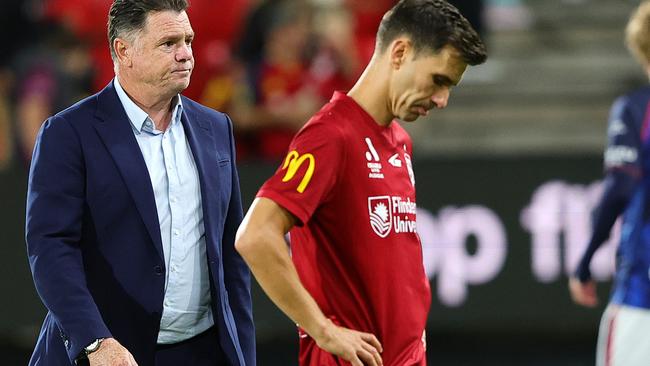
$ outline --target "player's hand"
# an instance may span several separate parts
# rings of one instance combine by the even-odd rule
[[[595,281],[591,280],[585,282],[581,282],[578,278],[572,277],[569,280],[569,288],[571,296],[574,302],[580,305],[588,307],[594,307],[598,305],[598,299],[596,291],[596,285]]]
[[[328,323],[318,338],[313,337],[319,347],[326,351],[335,355],[349,362],[354,366],[382,366],[383,362],[380,354],[383,350],[381,344],[373,334],[361,332],[342,327],[337,326],[328,319]]]
[[[106,338],[101,344],[98,350],[89,354],[88,358],[90,366],[138,366],[135,360],[128,350],[121,345],[118,341],[113,338]]]

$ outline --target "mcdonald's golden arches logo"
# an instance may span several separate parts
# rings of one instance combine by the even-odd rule
[[[300,167],[307,159],[309,164],[305,173],[301,181],[296,190],[300,193],[303,193],[311,179],[315,169],[315,159],[312,154],[308,153],[300,155],[297,151],[294,150],[289,153],[285,159],[282,169],[287,169],[286,173],[282,180],[283,182],[287,182],[293,178]]]

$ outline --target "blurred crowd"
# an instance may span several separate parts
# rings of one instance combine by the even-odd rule
[[[196,64],[191,83],[185,95],[215,109],[228,113],[234,120],[239,159],[277,161],[283,156],[292,136],[330,97],[334,90],[348,90],[372,55],[376,30],[382,16],[396,1],[389,0],[192,0],[188,13],[196,35],[193,47]],[[28,165],[38,129],[46,118],[81,99],[102,89],[114,76],[106,34],[106,22],[111,0],[83,0],[83,6],[76,0],[11,0],[0,4],[0,31],[5,35],[0,60],[0,171],[14,160]],[[452,0],[481,33],[485,17],[483,0]],[[497,5],[505,0],[492,0]],[[506,14],[504,19],[514,19]]]

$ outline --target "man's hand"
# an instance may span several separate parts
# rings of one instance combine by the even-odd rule
[[[349,362],[354,366],[382,366],[383,364],[380,354],[383,350],[381,344],[373,334],[365,333],[337,326],[328,319],[327,324],[317,339],[315,336],[314,339],[319,347],[328,352],[340,357]]]
[[[585,282],[581,282],[578,278],[572,277],[569,280],[569,288],[571,296],[574,302],[580,305],[588,307],[594,307],[598,305],[598,300],[596,290],[596,285],[595,281],[591,280]]]
[[[90,366],[138,366],[135,360],[128,350],[121,345],[118,341],[113,338],[106,338],[101,344],[98,350],[89,354],[88,358]]]

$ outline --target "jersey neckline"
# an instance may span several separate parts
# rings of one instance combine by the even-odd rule
[[[354,99],[349,96],[344,92],[340,91],[335,91],[330,101],[331,102],[335,102],[339,101],[344,103],[357,112],[365,124],[369,126],[372,129],[380,133],[383,133],[391,130],[394,120],[392,120],[387,126],[383,126],[376,122],[374,118],[360,105]]]

